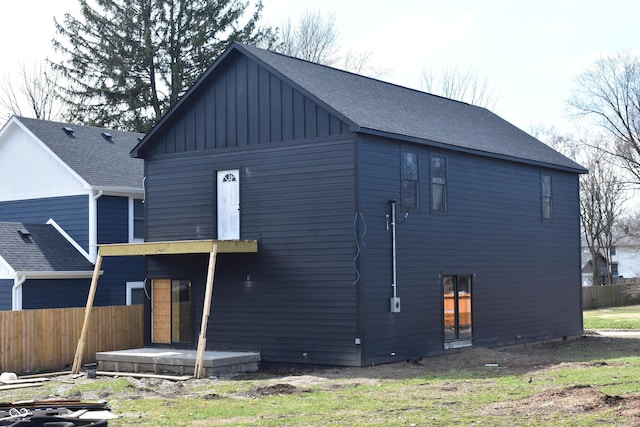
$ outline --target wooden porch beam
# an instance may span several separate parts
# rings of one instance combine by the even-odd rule
[[[217,244],[214,244],[210,255],[205,292],[201,328],[199,336],[194,373],[194,378],[202,378],[203,374],[203,362],[206,345],[206,332],[210,313],[216,262],[217,249]]]
[[[86,337],[89,329],[91,313],[96,292],[98,279],[100,275],[100,270],[102,261],[102,257],[99,250],[97,256],[89,293],[85,310],[85,314],[81,333],[76,350],[72,371],[73,374],[78,374],[80,370],[80,366],[84,356],[84,351],[86,344]]]
[[[102,256],[129,256],[152,255],[189,254],[200,253],[211,253],[214,245],[217,245],[217,253],[254,253],[258,251],[257,240],[188,240],[186,241],[144,242],[137,243],[107,244],[99,246]]]

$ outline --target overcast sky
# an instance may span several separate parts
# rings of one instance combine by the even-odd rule
[[[388,70],[380,79],[421,90],[421,73],[425,67],[437,71],[453,66],[472,67],[482,77],[486,77],[499,93],[494,111],[526,132],[539,125],[569,129],[571,125],[566,106],[576,74],[599,57],[637,49],[640,1],[632,0],[468,0],[446,1],[420,0],[321,0],[264,0],[263,24],[279,25],[289,17],[294,21],[306,10],[333,11],[341,37],[342,50],[371,52],[372,63],[376,68]],[[66,11],[78,16],[77,0],[0,0],[0,73],[14,72],[20,62],[30,63],[52,55],[51,40],[54,36],[53,16],[61,18]]]

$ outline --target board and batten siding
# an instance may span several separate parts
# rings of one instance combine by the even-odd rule
[[[144,157],[156,155],[230,148],[240,148],[255,145],[336,136],[348,131],[349,126],[281,79],[245,56],[239,56],[210,76],[211,83],[198,93],[192,94],[186,105],[172,116],[171,125],[165,127],[149,149],[142,153]]]
[[[215,175],[217,170],[240,169],[240,239],[258,239],[260,251],[256,254],[219,254],[216,269],[212,313],[209,323],[207,346],[212,349],[259,350],[264,361],[322,363],[359,366],[360,362],[359,349],[356,345],[356,291],[353,264],[356,248],[353,232],[354,200],[354,157],[353,140],[343,138],[248,149],[241,152],[231,150],[155,157],[147,161],[147,228],[149,240],[208,239],[216,237],[215,199]],[[194,319],[200,319],[207,257],[152,257],[148,262],[149,276],[193,280],[197,302]]]
[[[31,223],[45,223],[51,218],[85,250],[89,252],[89,200],[87,195],[72,196],[10,201],[0,202],[0,221]]]
[[[13,122],[3,136],[3,140],[0,144],[0,202],[15,200],[38,199],[46,197],[57,197],[81,194],[86,192],[85,183],[48,150],[45,145],[20,126]]]
[[[574,174],[506,161],[373,138],[367,138],[359,144],[359,178],[361,214],[367,225],[366,244],[362,249],[360,290],[362,309],[364,364],[443,353],[443,316],[441,275],[473,274],[472,302],[474,345],[483,346],[507,345],[581,334],[578,177]],[[401,200],[400,156],[402,148],[418,153],[420,165],[420,209],[405,218],[399,203],[397,234],[397,293],[402,302],[402,313],[390,313],[389,302],[392,292],[391,234],[384,225],[384,216],[390,213],[389,199]],[[447,158],[448,211],[444,214],[430,212],[429,195],[429,158],[434,152]],[[553,176],[553,222],[543,222],[541,218],[540,179],[542,172]]]

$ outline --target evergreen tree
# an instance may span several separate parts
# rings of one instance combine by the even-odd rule
[[[65,13],[63,22],[54,21],[59,38],[53,40],[54,48],[63,55],[61,61],[51,64],[62,74],[65,85],[60,90],[67,107],[69,121],[145,132],[186,92],[232,41],[254,44],[270,45],[275,38],[272,29],[257,27],[263,4],[258,0],[253,14],[245,18],[249,3],[238,0],[95,0],[96,7],[92,7],[89,0],[79,0],[81,20]]]

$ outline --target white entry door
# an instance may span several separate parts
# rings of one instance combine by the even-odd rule
[[[239,240],[240,236],[240,221],[239,188],[239,169],[232,170],[217,171],[217,230],[218,240]]]

